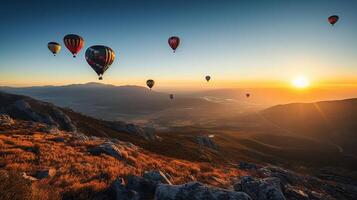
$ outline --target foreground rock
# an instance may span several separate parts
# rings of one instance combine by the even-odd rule
[[[246,193],[254,200],[285,200],[285,198],[281,190],[280,183],[280,179],[272,177],[273,178],[256,179],[249,176],[245,176],[247,177],[242,177],[241,181],[234,185],[235,192],[236,191],[244,192]]]
[[[153,182],[167,184],[172,185],[172,183],[170,181],[163,172],[159,171],[150,171],[145,173],[144,172],[143,178],[153,181]]]
[[[303,199],[326,200],[334,199],[343,200],[352,200],[357,199],[357,187],[352,185],[340,183],[336,183],[324,181],[313,176],[303,175],[294,172],[289,170],[274,166],[267,166],[257,170],[264,176],[270,177],[274,177],[279,179],[283,189],[285,195],[288,199],[305,200]]]
[[[140,198],[138,193],[133,190],[128,190],[124,184],[124,180],[122,178],[118,177],[111,185],[110,187],[112,191],[113,191],[115,196],[115,200],[133,200],[138,199]]]
[[[106,154],[114,157],[119,160],[123,159],[122,153],[121,152],[118,147],[117,148],[115,144],[108,142],[107,142],[95,147],[89,148],[89,152],[94,155]]]
[[[155,200],[182,200],[184,199],[199,200],[203,199],[208,200],[251,200],[251,198],[246,194],[242,192],[237,192],[213,187],[209,187],[202,184],[198,182],[191,182],[186,184],[180,185],[176,185],[158,184],[155,194]]]
[[[136,199],[145,200],[153,199],[155,192],[157,183],[156,183],[152,181],[141,177],[135,176],[128,176],[127,179],[127,183],[126,187],[127,191],[134,191],[135,193]]]

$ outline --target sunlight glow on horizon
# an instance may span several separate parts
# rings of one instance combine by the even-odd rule
[[[297,88],[306,88],[310,86],[310,82],[308,78],[306,76],[300,75],[296,77],[292,80],[292,85]]]

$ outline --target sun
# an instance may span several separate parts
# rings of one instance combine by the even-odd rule
[[[310,83],[309,79],[307,77],[303,76],[299,76],[295,77],[292,81],[292,85],[297,88],[304,88],[309,87]]]

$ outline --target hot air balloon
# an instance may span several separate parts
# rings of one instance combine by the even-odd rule
[[[109,47],[104,46],[100,45],[96,45],[88,48],[85,53],[85,57],[88,63],[92,68],[98,75],[100,80],[104,79],[102,77],[105,71],[110,67],[113,62],[115,58],[115,54],[113,50]]]
[[[155,84],[154,80],[151,79],[147,80],[146,85],[147,83],[147,85],[150,89],[151,91],[151,89],[154,85]]]
[[[171,95],[169,96],[171,100],[175,97],[174,96],[173,94],[169,94]]]
[[[54,56],[61,50],[61,45],[59,43],[55,42],[49,42],[48,45],[48,49],[52,52]]]
[[[246,98],[249,98],[250,97],[250,93],[246,93]]]
[[[339,16],[335,15],[333,15],[328,18],[329,23],[333,26],[339,19]]]
[[[207,82],[209,82],[211,78],[211,77],[207,75],[205,78]]]
[[[179,45],[180,43],[180,38],[176,36],[173,36],[169,38],[168,41],[168,42],[170,46],[173,50],[174,54],[175,52],[175,51]]]
[[[84,41],[82,37],[78,35],[73,34],[69,34],[65,36],[63,40],[64,40],[64,43],[67,48],[73,55],[73,57],[77,57],[76,56],[82,48],[84,45]]]

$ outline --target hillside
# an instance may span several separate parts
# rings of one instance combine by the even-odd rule
[[[184,96],[176,95],[174,103],[169,98],[169,94],[157,92],[155,90],[151,91],[149,89],[139,86],[117,86],[91,82],[84,84],[75,84],[63,86],[46,86],[18,88],[8,87],[0,87],[0,91],[28,96],[64,107],[68,107],[78,112],[98,118],[113,120],[124,119],[127,121],[131,119],[141,119],[141,120],[149,118],[152,113],[156,113],[170,109],[179,109],[195,108],[203,110],[203,109],[217,105],[199,98],[193,98]]]
[[[168,132],[161,132],[122,122],[115,122],[100,120],[24,96],[0,93],[0,179],[4,184],[0,186],[0,199],[146,199],[235,199],[257,200],[272,199],[353,199],[357,198],[356,174],[344,164],[338,167],[345,157],[330,146],[309,140],[270,134],[267,132],[275,130],[264,126],[265,134],[258,134],[258,130],[249,129],[238,132],[205,130],[186,127],[172,129]],[[317,161],[320,170],[314,172],[315,168],[307,168],[312,161]],[[284,168],[289,163],[298,173]],[[314,156],[325,154],[322,159]],[[274,143],[270,140],[275,137]]]
[[[285,130],[293,135],[297,135],[304,136],[326,141],[330,141],[339,145],[346,151],[351,153],[357,156],[357,152],[354,146],[357,141],[357,136],[355,132],[357,129],[357,121],[355,120],[357,117],[357,99],[345,99],[347,100],[331,101],[325,101],[313,103],[297,103],[275,106],[267,109],[262,112],[263,116],[277,126]]]

